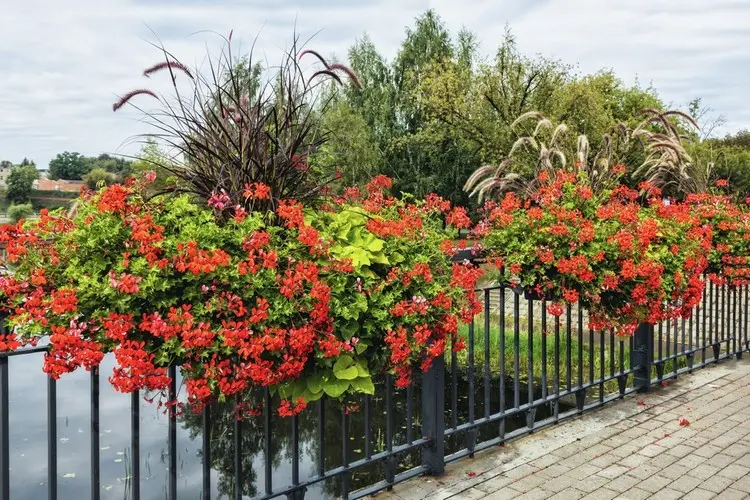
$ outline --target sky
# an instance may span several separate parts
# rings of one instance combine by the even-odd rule
[[[289,43],[294,29],[304,38],[315,35],[309,46],[342,59],[355,40],[366,32],[386,57],[394,58],[408,25],[426,9],[435,9],[453,33],[464,27],[474,32],[482,43],[480,53],[492,54],[501,40],[506,22],[515,34],[519,50],[529,55],[539,54],[576,65],[582,74],[610,68],[627,83],[653,84],[665,102],[682,109],[697,96],[727,120],[719,135],[750,127],[750,108],[747,104],[750,76],[750,1],[744,0],[536,0],[241,0],[0,0],[0,158],[16,163],[29,156],[42,168],[58,153],[68,150],[94,156],[103,153],[133,155],[139,148],[130,138],[150,131],[135,111],[111,112],[118,95],[151,84],[140,75],[145,68],[160,61],[160,51],[151,44],[160,43],[191,67],[201,65],[208,51],[215,53],[220,39],[216,33],[227,35],[232,29],[235,47],[248,49],[255,40],[257,50],[274,62]]]

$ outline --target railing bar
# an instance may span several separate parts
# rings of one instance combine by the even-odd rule
[[[542,353],[541,355],[542,359],[541,364],[541,384],[542,398],[546,398],[548,394],[547,367],[547,312],[546,301],[542,300],[540,304],[541,310],[541,349]]]
[[[264,392],[264,462],[265,488],[266,494],[271,494],[273,490],[272,470],[273,464],[272,420],[272,415],[270,390],[265,387]],[[323,456],[322,451],[320,456]],[[322,418],[320,423],[322,423]]]
[[[140,391],[134,391],[131,395],[131,452],[132,500],[140,500]]]
[[[169,397],[168,406],[168,456],[169,460],[168,473],[168,500],[177,500],[177,490],[176,486],[177,480],[177,454],[176,431],[176,416],[177,409],[176,400],[176,365],[170,365],[168,369],[168,376],[170,379],[168,397]]]
[[[560,388],[560,316],[555,314],[554,321],[554,380],[555,402],[559,402]],[[557,422],[559,409],[559,404],[554,404],[554,413],[553,417]]]
[[[709,281],[709,311],[714,311],[714,286],[713,281]],[[708,341],[709,345],[713,346],[713,341],[714,319],[709,317],[708,328]],[[705,310],[704,312],[704,321],[705,319]]]
[[[234,496],[235,500],[242,500],[243,496],[243,481],[242,442],[242,415],[239,414],[234,417],[233,442],[234,474]],[[238,408],[241,401],[241,396],[238,394],[235,398],[235,402]]]
[[[572,366],[572,306],[568,303],[566,310],[566,374],[567,390],[570,391],[572,387],[572,372],[571,374]]]
[[[348,410],[346,406],[342,410],[342,418],[341,422],[342,426],[341,430],[342,442],[342,468],[347,469],[349,465],[348,442],[350,437],[349,432],[349,419]],[[344,500],[349,499],[349,473],[347,472],[342,475],[342,491],[341,495]]]
[[[514,407],[520,407],[520,370],[519,363],[520,352],[520,323],[519,294],[514,292],[513,299],[513,333],[514,337],[513,342],[513,351],[514,383]]]
[[[529,297],[527,307],[527,333],[528,337],[527,341],[528,347],[528,364],[527,387],[527,401],[530,403],[534,401],[534,376],[533,353],[534,345],[533,341],[534,333],[534,300]],[[530,427],[534,428],[532,420]]]
[[[468,417],[470,422],[473,422],[475,417],[475,365],[474,361],[475,351],[475,319],[472,317],[471,323],[469,324],[468,339],[468,370],[467,374],[468,382]]]
[[[499,367],[500,371],[499,376],[499,406],[500,412],[504,412],[506,407],[505,380],[506,375],[505,364],[506,321],[505,312],[505,289],[503,286],[499,292],[499,307],[500,311],[499,318]],[[505,419],[499,421],[499,437],[503,438],[505,431]]]
[[[8,357],[0,357],[0,498],[5,499],[10,499],[10,451],[9,430],[9,382]],[[0,332],[5,335],[5,328],[2,324]]]
[[[299,471],[300,453],[299,430],[299,415],[293,415],[291,419],[292,449],[292,486],[299,486]]]
[[[322,476],[325,471],[325,400],[325,396],[317,401],[316,405],[317,409],[317,434],[318,454],[317,467],[318,475]],[[366,404],[365,408],[366,416],[371,411],[369,397],[368,397],[365,403]],[[368,426],[366,430],[366,436],[368,436],[371,431]],[[366,446],[370,446],[370,439],[367,439]],[[267,444],[266,446],[271,446]]]
[[[578,348],[577,352],[578,362],[578,386],[579,388],[583,386],[583,374],[584,370],[583,363],[583,319],[582,310],[579,303],[576,307],[577,311],[577,330]]]
[[[372,410],[371,406],[372,402],[372,399],[370,395],[365,395],[364,399],[365,441],[365,454],[366,458],[371,458],[372,454],[372,429],[371,431],[372,423]]]
[[[604,380],[604,367],[607,363],[607,357],[604,351],[604,330],[599,330],[599,347],[600,359],[599,374],[600,380]],[[600,403],[604,402],[604,381],[599,386],[599,401]]]
[[[406,442],[410,444],[413,442],[413,400],[414,396],[413,391],[413,385],[408,385],[406,392],[406,407],[407,411],[406,434]]]
[[[48,377],[47,384],[47,429],[48,433],[47,437],[48,453],[47,461],[48,467],[47,475],[48,489],[48,500],[57,500],[57,440],[57,408],[56,381],[53,377]]]
[[[710,305],[707,304],[707,295],[706,288],[705,285],[702,294],[702,301],[703,307],[701,308],[702,318],[702,327],[699,328],[702,338],[701,345],[702,343],[702,349],[701,360],[703,364],[705,364],[706,358],[707,336],[707,310],[709,309]]]
[[[678,320],[676,317],[674,320],[674,339],[673,352],[675,356],[675,361],[673,362],[674,374],[676,377],[677,371],[677,363],[678,349],[679,329]],[[684,333],[684,318],[682,321],[682,329]],[[684,349],[684,342],[683,344],[683,351]]]
[[[458,384],[457,361],[457,354],[455,349],[451,349],[451,423],[454,428],[458,425]]]
[[[658,327],[658,336],[657,340],[658,344],[658,363],[661,364],[663,359],[663,322],[659,322]],[[667,336],[669,333],[667,329]],[[660,379],[662,377],[657,377]],[[649,376],[650,378],[650,373]]]
[[[202,496],[203,500],[211,500],[210,478],[211,472],[211,422],[210,407],[206,406],[203,410],[202,415]]]
[[[490,343],[491,339],[490,334],[490,294],[489,290],[485,289],[484,294],[484,369],[484,412],[485,416],[489,415],[491,411],[490,405],[491,403],[491,366]]]
[[[386,478],[389,483],[393,485],[395,474],[395,461],[393,455],[393,406],[392,397],[393,383],[392,376],[389,372],[386,376],[386,392],[385,396],[386,414],[386,453],[387,457],[386,466]]]
[[[615,354],[616,350],[615,345],[615,334],[614,329],[610,329],[609,332],[610,345],[609,352],[609,356],[610,376],[614,376],[616,371],[615,366]]]
[[[594,330],[589,327],[589,380],[593,382],[595,375],[595,364],[594,360],[596,348],[595,347],[595,339]],[[603,355],[602,357],[602,363],[603,361]]]
[[[100,496],[100,417],[99,413],[100,399],[99,376],[98,367],[92,367],[90,374],[90,448],[91,472],[91,500],[99,500]]]

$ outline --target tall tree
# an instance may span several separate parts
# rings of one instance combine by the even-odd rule
[[[54,159],[49,162],[49,179],[81,180],[83,176],[90,171],[93,167],[89,159],[76,152],[68,152],[66,151],[57,155]]]
[[[15,166],[11,171],[8,177],[6,195],[9,201],[16,204],[23,204],[29,202],[34,180],[39,179],[39,172],[33,164]]]

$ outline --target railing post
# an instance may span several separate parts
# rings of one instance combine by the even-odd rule
[[[438,356],[433,361],[431,367],[423,376],[421,406],[421,411],[423,435],[428,441],[422,449],[422,464],[430,475],[434,476],[443,475],[445,468],[445,439],[444,435],[445,425],[444,419],[445,407],[445,360],[443,356]]]
[[[637,328],[634,334],[634,344],[631,353],[631,362],[634,369],[634,385],[638,392],[649,392],[651,387],[651,368],[653,360],[653,325],[645,323],[641,323]]]

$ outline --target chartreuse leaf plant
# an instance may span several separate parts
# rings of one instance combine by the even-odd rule
[[[265,387],[281,396],[280,415],[293,415],[324,395],[335,398],[374,393],[373,379],[387,370],[395,375],[397,387],[409,386],[414,370],[426,370],[447,347],[462,348],[457,336],[459,320],[468,320],[479,309],[473,289],[481,271],[470,265],[452,263],[443,249],[451,248],[457,227],[469,224],[465,212],[432,195],[427,200],[397,199],[387,194],[391,181],[383,177],[374,178],[364,193],[350,188],[344,196],[307,207],[293,200],[277,200],[273,211],[250,211],[228,208],[220,193],[202,204],[184,194],[146,200],[143,194],[152,177],[83,194],[74,214],[42,212],[39,219],[1,227],[0,236],[13,272],[0,276],[0,297],[9,328],[0,338],[1,352],[46,339],[50,343],[43,370],[54,378],[82,367],[89,370],[99,365],[106,353],[113,353],[116,364],[108,379],[119,392],[152,391],[165,394],[170,384],[168,366],[180,366],[189,403],[198,410],[213,401],[237,397],[242,415],[258,413],[256,395]],[[247,185],[244,196],[265,200],[269,193],[266,185]]]

